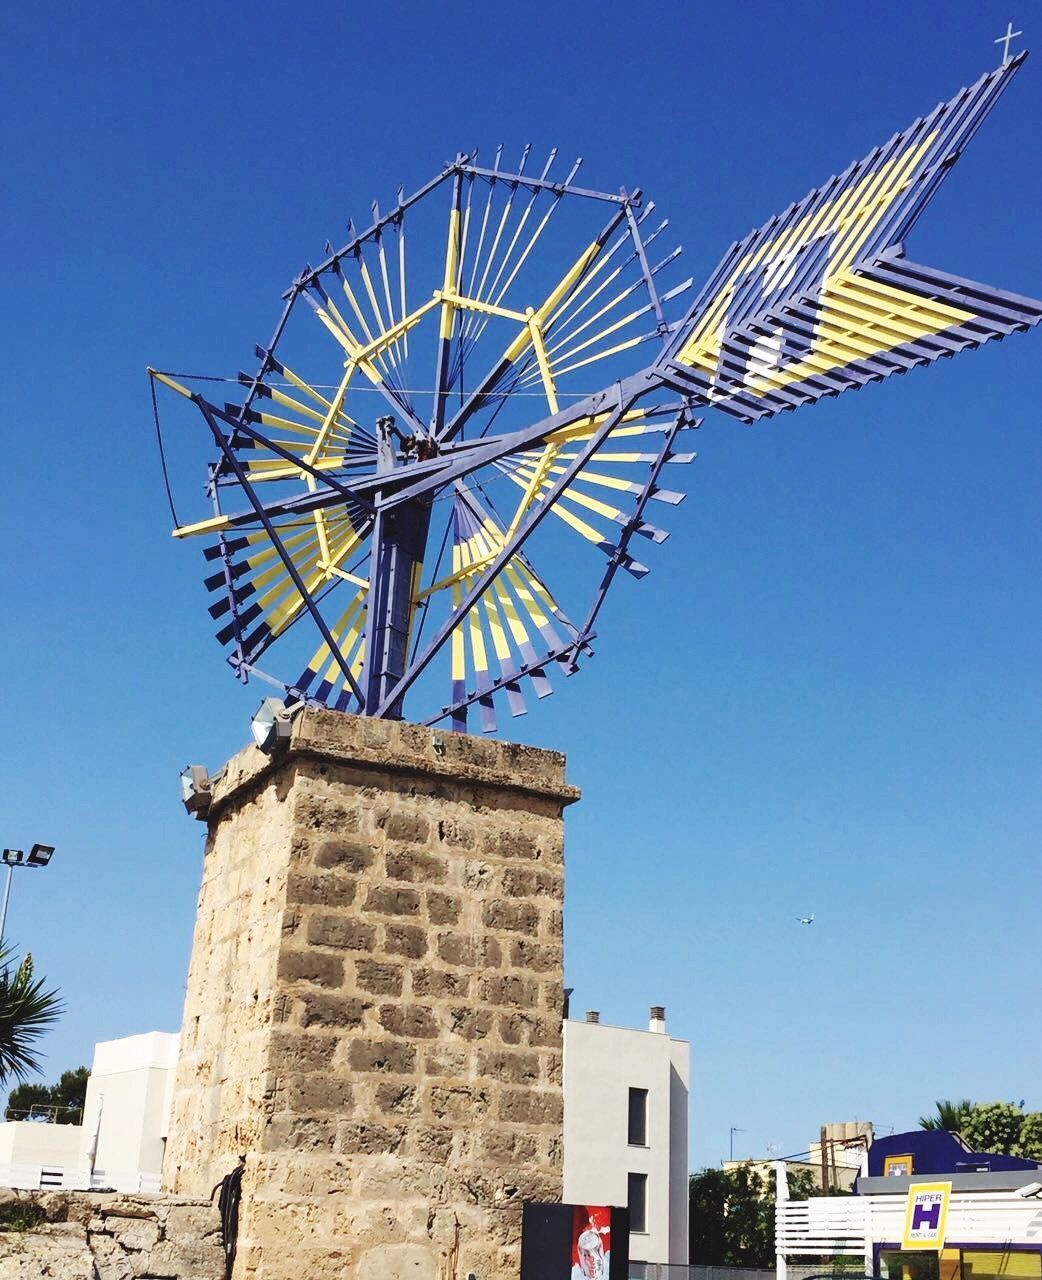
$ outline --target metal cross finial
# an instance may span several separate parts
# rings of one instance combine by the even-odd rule
[[[1011,40],[1017,37],[1023,35],[1023,31],[1014,31],[1012,28],[1012,22],[1008,22],[1007,29],[1005,34],[994,41],[995,44],[1004,44],[1002,64],[1003,66],[1007,65],[1010,60],[1010,55],[1009,48]]]

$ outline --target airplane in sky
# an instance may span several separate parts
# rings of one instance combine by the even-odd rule
[[[815,917],[813,913],[809,916],[803,917],[797,917],[797,922],[802,925],[810,925],[814,923]]]

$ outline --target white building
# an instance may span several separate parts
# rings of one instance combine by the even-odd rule
[[[179,1036],[175,1033],[153,1032],[96,1044],[86,1095],[83,1125],[72,1125],[19,1121],[0,1122],[0,1186],[31,1189],[43,1186],[77,1189],[111,1187],[122,1192],[158,1191],[175,1077]]]
[[[657,1263],[688,1264],[688,1145],[689,1043],[666,1035],[664,1009],[653,1006],[648,1031],[609,1026],[600,1022],[598,1013],[586,1013],[586,1021],[564,1020],[564,1200],[569,1204],[630,1206],[630,1260]]]
[[[176,1033],[151,1032],[96,1044],[87,1088],[79,1167],[92,1167],[102,1179],[109,1170],[115,1175],[135,1171],[159,1185],[176,1073],[179,1039]]]

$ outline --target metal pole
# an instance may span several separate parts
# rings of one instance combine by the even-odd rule
[[[12,874],[14,869],[13,865],[8,865],[2,904],[2,908],[0,908],[0,945],[2,945],[5,930],[6,918],[11,887]]]
[[[827,1135],[826,1126],[820,1128],[820,1154],[822,1194],[826,1196],[829,1194],[829,1175]]]
[[[776,1280],[787,1280],[787,1261],[785,1247],[788,1224],[786,1213],[786,1208],[789,1197],[787,1178],[787,1167],[785,1162],[777,1161],[774,1166],[776,1185],[775,1225],[776,1243]]]

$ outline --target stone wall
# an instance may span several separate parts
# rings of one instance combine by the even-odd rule
[[[451,1280],[473,1270],[481,1280],[517,1277],[521,1201],[560,1199],[562,1147],[561,1037],[563,861],[562,808],[578,794],[565,784],[561,755],[395,723],[309,710],[297,717],[289,749],[272,762],[251,747],[232,760],[214,791],[165,1176],[176,1192],[205,1195],[243,1151],[247,1156],[236,1279]]]
[[[0,1221],[27,1217],[35,1207],[43,1216],[43,1221],[28,1230],[0,1230],[0,1280],[192,1280],[223,1280],[224,1261],[217,1210],[208,1203],[181,1198],[87,1193],[1,1191],[0,1196]]]

